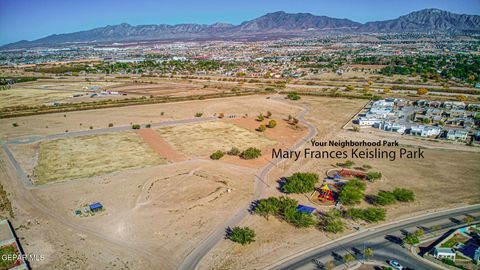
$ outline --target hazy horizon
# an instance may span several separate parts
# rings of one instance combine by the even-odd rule
[[[411,12],[428,8],[436,8],[456,13],[476,15],[480,14],[480,2],[475,0],[464,0],[456,1],[450,0],[440,1],[428,0],[414,1],[394,0],[390,1],[372,0],[357,1],[349,0],[338,1],[334,2],[309,0],[292,2],[267,0],[262,2],[247,0],[240,3],[231,3],[215,0],[202,1],[202,3],[190,0],[177,1],[173,3],[168,3],[149,0],[138,3],[108,0],[100,2],[90,0],[84,1],[80,6],[78,2],[60,1],[21,1],[1,0],[0,5],[0,45],[25,40],[33,40],[54,34],[68,33],[124,23],[132,25],[159,24],[167,24],[171,25],[185,23],[212,24],[218,22],[229,23],[237,25],[243,22],[272,12],[283,11],[290,13],[309,13],[337,18],[345,18],[362,23],[373,21],[393,19]]]

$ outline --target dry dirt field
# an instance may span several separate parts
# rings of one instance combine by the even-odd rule
[[[81,92],[61,91],[55,90],[25,89],[12,88],[14,89],[4,90],[0,91],[0,110],[7,107],[20,106],[30,106],[47,104],[55,102],[62,102],[71,99],[73,95],[78,94],[84,94]]]
[[[211,116],[219,113],[243,115],[245,114],[256,115],[262,112],[270,111],[276,116],[284,118],[290,114],[295,115],[300,109],[272,99],[268,99],[263,95],[261,96],[251,96],[227,98],[208,100],[134,106],[125,107],[63,113],[58,113],[42,115],[12,118],[0,119],[0,126],[10,128],[0,129],[0,139],[27,136],[53,134],[65,132],[65,130],[72,131],[87,130],[91,125],[94,129],[101,128],[106,128],[110,122],[116,126],[127,126],[133,123],[152,123],[170,120],[193,118],[196,112],[203,112],[205,116]],[[18,127],[12,128],[12,123],[17,123]]]
[[[68,103],[83,102],[89,102],[101,99],[110,98],[122,98],[122,96],[102,96],[94,98],[84,97],[73,97],[73,95],[84,95],[90,93],[84,91],[95,87],[100,87],[99,91],[108,86],[116,85],[119,83],[107,82],[96,82],[74,81],[52,80],[45,80],[41,79],[37,81],[15,84],[13,88],[0,91],[0,109],[8,107],[19,106],[26,106],[49,105],[54,102]]]
[[[35,265],[37,268],[48,269],[65,263],[65,258],[58,258],[57,253],[62,250],[69,254],[75,254],[79,261],[87,261],[98,269],[156,269],[160,265],[165,269],[175,269],[184,257],[209,234],[211,230],[226,220],[232,212],[248,203],[252,193],[254,170],[231,165],[221,166],[212,161],[188,161],[179,163],[114,173],[96,177],[44,186],[31,192],[44,205],[71,223],[75,223],[108,237],[105,241],[117,241],[122,244],[121,250],[132,253],[141,263],[120,257],[121,262],[115,268],[88,254],[89,250],[78,250],[76,242],[92,244],[90,238],[80,232],[72,234],[77,240],[63,246],[58,244],[65,238],[60,231],[57,236],[59,240],[43,242],[41,237],[30,234],[30,230],[21,229],[17,232],[25,238],[27,252],[45,255],[48,259]],[[75,217],[73,213],[75,209],[80,209],[84,204],[100,201],[105,207],[104,211],[88,217]],[[69,269],[81,269],[82,263],[73,263]],[[146,250],[145,254],[137,253],[136,250]],[[76,253],[88,253],[83,256]],[[46,244],[49,249],[43,249]],[[108,257],[103,260],[112,259]]]
[[[480,189],[472,187],[478,187],[480,152],[433,148],[425,149],[425,160],[409,160],[405,159],[392,162],[384,159],[360,160],[353,159],[357,166],[367,164],[373,167],[372,171],[382,172],[383,179],[367,186],[366,194],[375,194],[380,190],[391,190],[395,187],[402,187],[414,190],[416,195],[416,202],[404,204],[400,203],[387,207],[387,221],[409,217],[413,214],[419,214],[445,208],[480,202]],[[228,241],[223,241],[212,250],[200,264],[200,269],[261,269],[285,257],[341,236],[326,234],[314,228],[310,229],[297,229],[285,222],[281,222],[274,218],[267,220],[261,217],[252,215],[247,217],[241,225],[250,227],[256,231],[256,242],[246,246],[241,246]],[[341,129],[360,108],[364,105],[366,101],[322,98],[302,98],[302,102],[313,109],[305,118],[317,127],[318,133],[316,140],[343,139],[362,140],[360,139],[375,140],[379,138],[370,136]],[[265,197],[282,195],[278,190],[277,180],[281,177],[287,176],[299,171],[315,172],[323,177],[328,169],[334,168],[336,163],[346,161],[335,159],[302,159],[296,162],[287,161],[271,172],[267,180],[270,186],[266,192]],[[305,195],[292,195],[301,204],[313,205]],[[365,202],[359,206],[366,207],[369,205]],[[373,224],[360,224],[365,227]],[[329,207],[320,207],[321,210]]]
[[[227,89],[217,88],[213,87],[208,84],[194,84],[186,82],[164,81],[160,81],[156,80],[155,83],[149,84],[130,83],[111,87],[109,87],[109,90],[116,91],[129,94],[138,95],[151,96],[149,95],[158,96],[173,96],[177,97],[181,96],[198,95],[212,94],[227,91]]]
[[[187,155],[204,157],[208,156],[218,149],[225,152],[229,150],[233,147],[240,149],[245,149],[249,147],[264,148],[275,145],[276,142],[263,136],[258,132],[248,130],[230,123],[218,121],[213,122],[197,123],[193,124],[164,127],[157,130],[160,135],[169,142],[179,151]]]
[[[67,138],[41,142],[39,146],[38,162],[33,173],[36,184],[40,184],[71,179],[94,176],[117,171],[124,169],[151,166],[165,163],[165,160],[158,155],[144,142],[142,138],[135,133],[131,132],[119,132],[110,134],[94,135]]]

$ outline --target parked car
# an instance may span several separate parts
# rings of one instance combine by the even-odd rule
[[[388,262],[387,260],[388,264],[395,268],[395,269],[399,270],[403,270],[404,268],[401,264],[394,260],[388,260]]]

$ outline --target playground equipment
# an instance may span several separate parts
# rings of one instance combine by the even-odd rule
[[[331,188],[328,184],[325,183],[320,187],[319,192],[318,199],[323,202],[328,201],[333,202],[334,200],[333,192]]]

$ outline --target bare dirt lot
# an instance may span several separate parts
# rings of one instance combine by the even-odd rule
[[[71,222],[86,226],[113,239],[118,239],[127,244],[122,247],[126,252],[134,247],[146,250],[152,254],[150,270],[161,264],[163,269],[175,269],[183,257],[210,233],[210,230],[225,221],[229,214],[248,202],[252,192],[254,171],[232,165],[219,167],[214,161],[189,161],[169,165],[127,171],[82,180],[66,182],[35,190],[34,194],[47,206]],[[75,217],[72,212],[82,206],[97,201],[101,202],[106,207],[104,211],[88,217]],[[52,252],[63,248],[51,243]],[[129,265],[129,269],[145,269],[138,265]],[[49,268],[57,262],[51,261],[43,263]],[[43,251],[29,248],[26,252],[41,252]],[[100,263],[97,269],[107,267]],[[88,237],[82,242],[89,242]],[[69,249],[77,250],[72,245]]]
[[[132,132],[120,132],[111,134],[93,135],[67,138],[41,142],[39,148],[38,163],[34,169],[34,174],[35,183],[39,184],[70,179],[95,176],[128,168],[135,168],[156,165],[166,162],[158,155],[145,143],[141,137]]]
[[[265,137],[258,133],[253,132],[247,129],[226,122],[217,121],[210,122],[164,127],[157,130],[160,135],[174,146],[179,151],[185,154],[193,156],[207,157],[215,151],[220,150],[225,152],[234,147],[241,149],[245,149],[249,147],[264,148],[275,145],[276,142]]]

